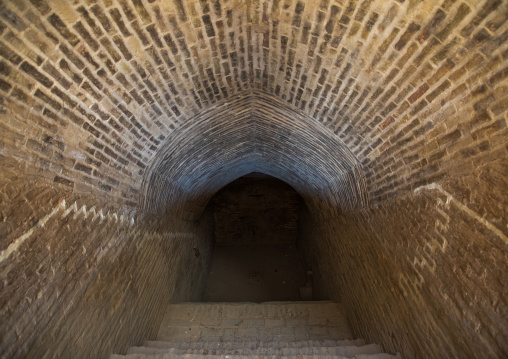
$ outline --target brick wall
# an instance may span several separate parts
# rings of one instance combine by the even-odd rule
[[[275,178],[260,174],[251,174],[242,177],[227,185],[216,194],[212,201],[214,213],[214,242],[221,244],[249,245],[268,244],[295,244],[297,236],[297,229],[299,197],[296,191],[283,182]]]
[[[133,208],[119,206],[94,195],[78,195],[71,192],[65,184],[55,184],[44,179],[10,176],[6,178],[8,167],[3,167],[4,175],[0,184],[2,199],[0,209],[2,216],[0,243],[0,336],[2,340],[0,354],[1,358],[107,358],[113,352],[121,352],[150,338],[155,338],[168,301],[199,300],[203,295],[211,250],[212,232],[211,212],[206,210],[201,222],[183,225],[176,221],[172,223],[144,215]],[[195,256],[194,247],[200,251],[199,257]]]
[[[427,185],[410,194],[386,201],[372,207],[338,216],[332,214],[305,212],[301,214],[301,237],[299,243],[314,274],[315,292],[321,297],[342,300],[347,309],[349,322],[355,334],[382,344],[387,351],[400,352],[406,358],[504,358],[508,352],[507,291],[508,268],[506,258],[508,239],[497,223],[486,219],[486,211],[506,211],[506,201],[502,196],[507,187],[506,172],[507,160],[493,162],[476,173],[461,178],[463,189],[471,194],[468,198],[452,195],[449,183]],[[496,217],[496,221],[503,221],[502,217]]]

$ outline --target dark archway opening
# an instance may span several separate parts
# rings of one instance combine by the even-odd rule
[[[214,220],[214,246],[204,300],[208,302],[252,302],[275,301],[292,301],[311,298],[305,284],[309,289],[308,277],[302,263],[297,244],[299,215],[299,209],[304,201],[293,188],[279,179],[260,173],[251,173],[232,182],[220,190],[211,201]]]

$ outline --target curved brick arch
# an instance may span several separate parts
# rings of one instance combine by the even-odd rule
[[[271,95],[258,91],[247,91],[219,103],[212,109],[190,119],[187,124],[178,128],[161,146],[146,173],[140,198],[143,209],[153,213],[165,213],[167,208],[175,209],[185,205],[187,211],[196,212],[198,217],[208,200],[221,188],[238,177],[253,172],[262,172],[278,178],[291,185],[311,204],[324,202],[342,212],[366,206],[368,201],[362,166],[339,138],[330,131],[321,129],[304,113]]]
[[[74,3],[35,1],[23,5],[7,4],[5,14],[8,30],[3,33],[1,51],[3,58],[0,73],[3,78],[0,89],[7,94],[6,107],[13,109],[6,117],[15,117],[4,130],[10,136],[27,136],[20,148],[49,172],[46,176],[118,200],[134,208],[146,167],[167,138],[193,118],[244,91],[261,90],[299,109],[320,126],[334,132],[363,165],[369,196],[372,203],[410,192],[422,185],[442,180],[451,172],[472,170],[474,166],[467,156],[485,151],[487,134],[501,132],[505,127],[506,31],[506,3],[501,1],[468,2],[430,1],[421,2],[379,1],[344,2],[320,1],[179,1],[159,2],[121,0],[101,3],[81,1]],[[53,150],[63,160],[52,159]]]

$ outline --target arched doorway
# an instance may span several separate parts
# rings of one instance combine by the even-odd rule
[[[281,300],[285,301],[301,299],[299,288],[305,284],[306,279],[297,246],[298,220],[299,207],[302,199],[292,187],[282,181],[270,176],[259,173],[251,173],[232,182],[220,190],[212,199],[214,218],[214,247],[204,300],[214,302],[245,301],[256,302]]]

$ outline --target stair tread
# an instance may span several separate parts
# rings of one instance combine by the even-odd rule
[[[330,358],[349,359],[397,359],[400,357],[393,355],[384,353],[368,354],[363,354],[352,356],[344,356],[332,354],[313,354],[309,355],[305,354],[283,355],[273,354],[253,355],[221,354],[217,355],[211,354],[199,355],[201,354],[180,354],[167,353],[163,354],[128,354],[123,356],[117,355],[113,359],[169,359],[177,358],[194,359],[227,359],[233,357],[236,359],[266,359],[270,358],[293,359],[297,358],[300,359],[326,359]]]
[[[367,344],[361,339],[353,339],[341,304],[330,301],[313,302],[222,303],[178,303],[169,305],[164,315],[156,340],[145,342],[143,346],[131,347],[125,356],[112,355],[111,359],[168,359],[172,358],[189,359],[242,358],[257,359],[282,358],[293,359],[336,358],[353,359],[389,359],[398,357],[381,352],[381,348],[376,344]]]
[[[308,346],[324,347],[329,346],[360,346],[367,345],[363,339],[352,339],[350,340],[309,340],[287,341],[283,340],[265,341],[247,341],[239,343],[235,341],[211,342],[188,342],[184,341],[180,342],[156,341],[148,341],[143,344],[147,347],[164,348],[185,348],[208,349],[220,347],[221,348],[235,349],[238,345],[242,348],[250,348],[252,349],[260,347],[265,348],[286,348]]]
[[[257,327],[261,326],[268,327],[293,327],[305,325],[314,326],[336,326],[347,325],[345,318],[337,317],[325,317],[321,318],[277,318],[249,319],[251,318],[237,319],[224,319],[198,318],[189,320],[179,319],[168,319],[163,322],[163,327]]]
[[[161,353],[186,354],[214,354],[237,355],[294,355],[298,354],[305,355],[329,354],[347,356],[347,357],[362,354],[372,354],[381,353],[380,347],[376,344],[369,344],[362,346],[310,346],[288,347],[275,348],[273,347],[261,347],[251,348],[247,347],[239,348],[217,348],[212,349],[206,348],[183,349],[173,348],[160,348],[143,346],[141,347],[131,347],[127,354],[157,354]]]
[[[328,302],[283,302],[284,304],[277,302],[255,303],[178,303],[169,305],[166,311],[163,322],[166,320],[172,320],[193,321],[205,319],[286,319],[306,318],[310,316],[313,318],[344,318],[340,303]]]
[[[268,340],[273,337],[282,340],[295,340],[312,339],[316,340],[331,339],[339,340],[353,338],[339,302],[324,301],[326,302],[285,302],[249,303],[179,303],[169,305],[166,311],[157,336],[157,340],[176,341],[231,341]]]
[[[275,329],[269,328],[250,328],[228,329],[217,329],[209,328],[205,329],[195,328],[192,330],[170,328],[166,330],[160,330],[157,340],[174,341],[229,341],[234,340],[240,342],[258,340],[268,341],[271,340],[284,340],[288,341],[303,340],[324,340],[328,339],[333,340],[352,339],[350,332],[342,328],[330,327],[308,327],[306,328],[299,328],[296,330],[290,330],[293,328],[279,328]]]
[[[310,301],[275,301],[253,302],[246,301],[244,302],[182,302],[172,303],[168,306],[176,305],[199,306],[227,305],[230,306],[253,305],[255,306],[262,305],[273,305],[286,306],[290,304],[301,305],[312,305],[335,304],[341,304],[335,301],[329,300],[314,300]]]

